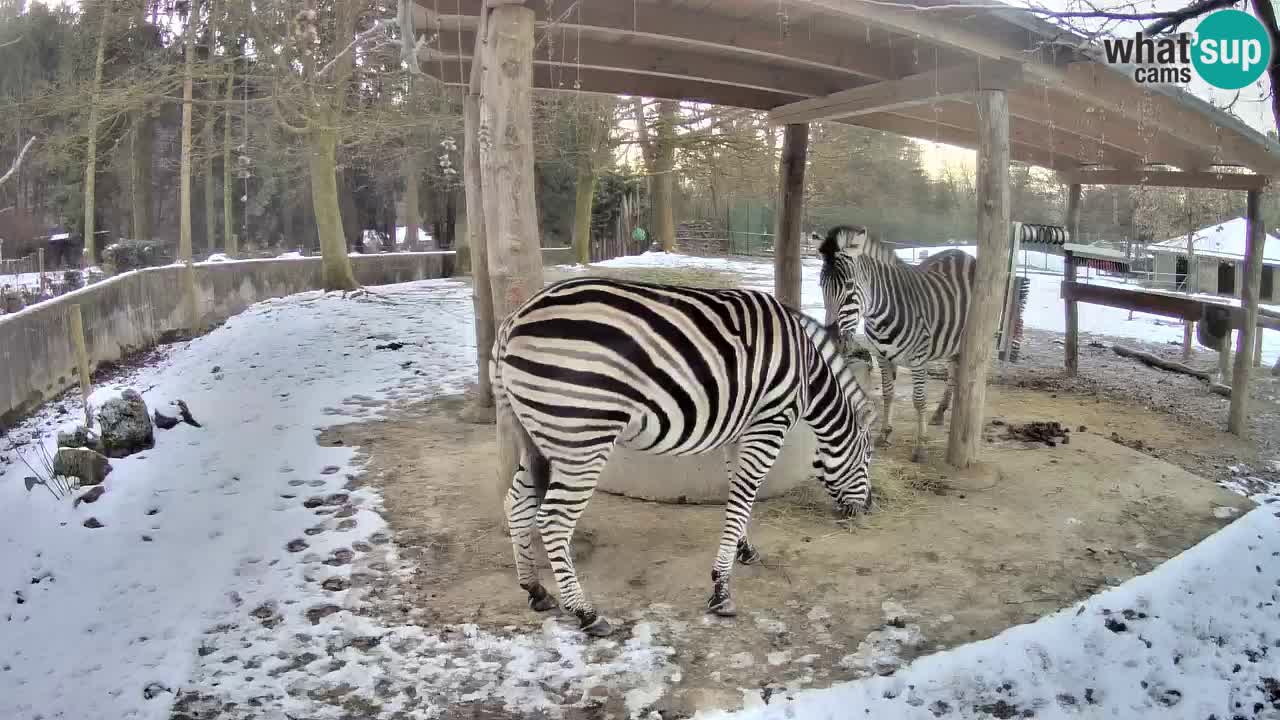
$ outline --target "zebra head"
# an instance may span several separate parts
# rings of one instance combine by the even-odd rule
[[[854,337],[860,321],[861,296],[854,258],[866,252],[869,242],[866,229],[860,226],[836,226],[831,229],[818,248],[823,260],[819,281],[822,290],[827,326],[841,338]]]
[[[817,464],[822,464],[820,479],[835,503],[837,512],[847,518],[861,512],[869,512],[871,503],[869,470],[873,454],[874,444],[870,430],[874,412],[860,409],[853,433],[848,439],[848,445],[843,450],[843,457],[821,457],[824,453],[820,449]],[[834,466],[825,464],[834,461]]]

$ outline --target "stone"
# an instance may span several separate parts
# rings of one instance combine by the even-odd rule
[[[77,425],[71,430],[59,431],[57,437],[57,447],[62,448],[87,448],[101,452],[101,439],[94,431],[81,425]]]
[[[98,414],[102,442],[105,454],[109,457],[119,458],[154,447],[154,431],[151,417],[141,395],[132,389],[127,389],[119,396],[106,402]]]
[[[96,485],[75,499],[72,506],[77,508],[79,504],[84,503],[91,504],[97,501],[106,490],[102,485]]]
[[[76,448],[64,447],[58,449],[53,461],[53,471],[55,475],[78,478],[81,486],[91,486],[101,484],[112,469],[111,465],[107,457],[96,451],[89,448]]]

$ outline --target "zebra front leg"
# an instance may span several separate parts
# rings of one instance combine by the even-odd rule
[[[740,462],[731,484],[726,506],[724,526],[712,572],[713,593],[707,603],[708,612],[724,617],[736,616],[736,607],[729,592],[733,561],[745,554],[759,556],[744,539],[755,498],[762,481],[779,454],[788,426],[779,432],[774,429],[758,431],[740,442],[738,454],[748,462]]]
[[[761,561],[761,556],[757,549],[750,544],[745,532],[738,542],[736,553],[737,562],[743,565],[752,565]],[[737,468],[738,445],[735,443],[724,446],[725,466],[729,487],[732,488]]]
[[[612,627],[585,598],[578,581],[571,551],[571,543],[576,524],[586,507],[604,463],[603,457],[568,473],[553,465],[551,482],[537,512],[536,520],[546,552],[560,591],[563,608],[576,616],[583,631],[590,635],[601,637],[612,633]]]
[[[522,452],[521,461],[513,477],[512,486],[505,498],[506,516],[512,543],[519,586],[528,593],[528,604],[534,611],[542,612],[554,609],[557,605],[555,598],[543,587],[538,576],[537,564],[532,552],[532,531],[539,506],[539,497],[537,489],[537,480],[527,468],[532,465],[527,452]]]
[[[896,377],[896,366],[891,362],[881,358],[880,362],[883,405],[883,412],[881,418],[881,430],[877,441],[880,446],[890,445],[890,436],[892,432],[892,419]]]
[[[912,454],[912,461],[918,463],[925,461],[925,444],[927,437],[927,432],[925,418],[927,406],[926,386],[927,378],[927,367],[924,363],[911,368],[912,384],[912,397],[914,408],[916,412],[916,434],[915,443]]]
[[[949,409],[951,398],[953,393],[958,372],[958,360],[951,360],[947,366],[947,378],[943,394],[933,416],[930,421],[930,425],[939,426],[943,425],[945,413]]]

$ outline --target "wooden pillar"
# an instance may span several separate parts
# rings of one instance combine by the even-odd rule
[[[1068,300],[1065,304],[1065,322],[1064,367],[1066,376],[1075,376],[1078,371],[1078,306],[1076,300]],[[1068,242],[1077,243],[1082,202],[1082,185],[1073,183],[1069,188],[1066,224],[1068,232]],[[1064,269],[1064,282],[1076,282],[1076,272],[1075,257],[1068,250],[1065,254]]]
[[[1252,365],[1254,368],[1258,368],[1262,366],[1262,357],[1263,337],[1264,329],[1260,327],[1256,331],[1253,353]]]
[[[476,35],[469,85],[464,98],[464,146],[463,171],[466,218],[465,230],[469,270],[471,274],[477,360],[477,385],[471,420],[486,421],[493,419],[490,410],[494,405],[489,363],[495,336],[494,302],[488,264],[479,140],[481,83],[483,67],[486,19],[482,12],[479,31]]]
[[[484,235],[495,322],[500,325],[517,307],[544,286],[538,220],[534,191],[534,152],[532,122],[532,70],[535,12],[529,7],[505,4],[491,8],[487,20],[479,102],[479,125],[477,135],[484,220]],[[499,458],[496,480],[499,488],[509,488],[519,455],[513,415],[499,412],[497,431]]]
[[[976,179],[977,213],[977,270],[960,349],[953,415],[948,442],[947,461],[958,468],[966,468],[977,461],[982,438],[987,373],[1008,270],[1010,201],[1009,186],[1009,168],[1010,156],[1008,98],[1005,90],[981,90],[976,97],[978,136]]]
[[[1255,339],[1258,333],[1259,301],[1265,239],[1265,230],[1262,214],[1261,191],[1253,190],[1248,192],[1247,203],[1247,236],[1244,269],[1244,280],[1241,297],[1244,314],[1244,325],[1239,331],[1235,362],[1231,384],[1232,390],[1227,431],[1243,437],[1247,432],[1249,385]]]
[[[780,206],[776,220],[775,243],[775,296],[782,304],[797,310],[801,308],[802,255],[801,250],[804,191],[804,182],[809,132],[808,123],[794,123],[785,125],[782,153],[779,170],[779,196]]]

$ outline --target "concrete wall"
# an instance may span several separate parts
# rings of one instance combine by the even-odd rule
[[[170,266],[129,272],[0,318],[0,430],[8,427],[24,414],[78,381],[74,351],[69,331],[68,308],[80,304],[91,368],[120,359],[130,352],[155,346],[167,335],[186,329],[189,325],[184,304],[184,267]],[[193,267],[200,325],[216,324],[259,301],[319,288],[322,262],[316,257],[199,264]],[[433,253],[400,253],[351,257],[357,281],[370,286],[452,276],[455,255],[450,251]]]

